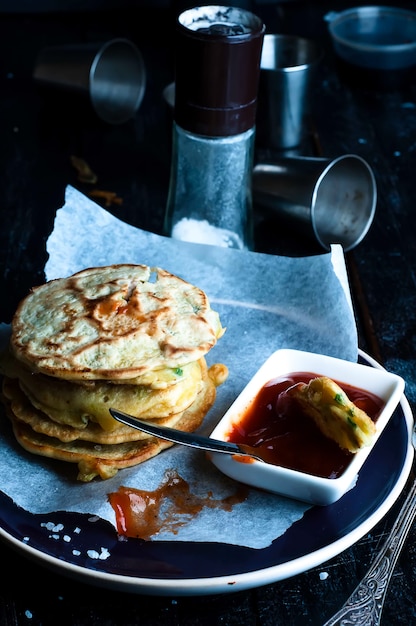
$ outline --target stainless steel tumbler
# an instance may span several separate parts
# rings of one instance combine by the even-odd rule
[[[346,252],[360,243],[370,228],[376,210],[377,194],[375,177],[368,163],[358,155],[348,154],[336,158],[288,157],[276,160],[271,164],[260,164],[255,167],[253,173],[253,200],[269,209],[284,222],[290,224],[293,229],[316,238],[323,248],[329,250],[332,243],[340,243]]]

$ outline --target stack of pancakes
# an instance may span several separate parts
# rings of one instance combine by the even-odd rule
[[[3,359],[3,400],[17,440],[27,450],[36,454],[78,464],[78,480],[86,482],[97,476],[107,480],[120,469],[136,465],[154,456],[172,444],[121,424],[112,418],[108,408],[115,408],[140,418],[190,432],[199,427],[215,399],[217,386],[228,377],[226,365],[216,364],[208,368],[204,357],[224,332],[218,314],[212,310],[206,294],[200,289],[162,269],[139,265],[126,264],[86,269],[68,278],[53,280],[33,289],[20,304],[13,318],[9,353]]]

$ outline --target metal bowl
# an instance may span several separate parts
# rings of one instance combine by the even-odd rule
[[[405,75],[407,79],[416,72],[416,12],[398,8],[378,6],[366,6],[346,10],[341,12],[330,12],[325,15],[334,50],[340,60],[349,66],[350,70],[361,69],[366,72],[366,79],[371,79],[375,77],[380,85],[389,80],[396,74],[398,79]]]
[[[398,69],[416,64],[416,12],[388,7],[376,6],[369,6],[350,9],[340,12],[330,12],[325,16],[333,43],[335,51],[346,61],[360,66],[379,69]]]

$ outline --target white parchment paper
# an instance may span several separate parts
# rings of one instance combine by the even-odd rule
[[[223,362],[229,367],[230,375],[226,383],[219,388],[216,403],[205,419],[201,432],[209,434],[223,414],[259,367],[278,348],[292,348],[322,353],[356,362],[358,352],[356,327],[350,299],[342,249],[335,245],[330,253],[304,258],[289,258],[181,242],[139,230],[119,220],[73,188],[68,186],[64,206],[57,211],[54,229],[47,242],[48,259],[45,270],[47,280],[68,275],[87,267],[119,263],[139,263],[161,267],[204,289],[227,331],[207,357],[208,364]],[[192,491],[202,496],[212,493],[218,499],[236,492],[236,483],[221,474],[206,458],[204,453],[177,445],[139,466],[120,471],[113,479],[86,484],[76,483],[76,467],[27,454],[15,442],[5,419],[0,425],[0,488],[20,506],[34,513],[64,510],[97,515],[115,524],[114,512],[108,502],[108,494],[121,486],[152,490],[162,484],[166,469],[175,469],[189,484]],[[264,548],[282,534],[309,508],[307,504],[251,489],[248,498],[228,511],[207,508],[179,528],[176,534],[168,530],[155,536],[152,540],[219,541],[255,548]],[[2,326],[3,341],[7,340],[8,327]]]

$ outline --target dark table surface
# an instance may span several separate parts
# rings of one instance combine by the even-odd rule
[[[88,194],[90,186],[80,183],[70,161],[71,154],[83,158],[98,175],[97,187],[115,192],[123,201],[105,208],[127,222],[154,233],[161,233],[169,177],[171,120],[161,90],[173,79],[172,33],[174,16],[181,6],[153,9],[150,4],[137,12],[127,7],[90,12],[6,12],[0,15],[0,217],[0,256],[1,280],[0,321],[9,322],[17,304],[31,286],[42,283],[47,241],[57,209],[63,204],[65,187],[69,184]],[[252,9],[264,18],[268,32],[288,32],[319,39],[326,50],[314,86],[309,135],[298,152],[335,156],[351,152],[363,156],[373,168],[378,188],[377,212],[372,227],[362,243],[346,256],[349,270],[361,348],[386,367],[406,379],[406,394],[412,408],[416,400],[416,228],[415,224],[416,128],[416,80],[395,91],[352,86],[339,75],[323,18],[333,2],[253,3]],[[362,539],[321,566],[291,578],[251,590],[221,595],[194,597],[147,597],[90,585],[54,572],[18,553],[6,542],[0,542],[0,558],[3,574],[0,589],[0,623],[9,626],[17,624],[126,625],[231,624],[320,626],[341,606],[366,571],[390,529],[404,497],[404,492],[389,512]],[[120,36],[129,38],[141,49],[147,69],[147,84],[143,103],[134,119],[117,127],[100,122],[82,99],[46,91],[33,83],[32,72],[37,53],[46,45],[105,40]],[[382,624],[416,624],[416,534],[412,530],[394,573],[383,614]],[[323,252],[313,244],[302,242],[257,211],[256,218],[256,249],[274,254],[304,255]],[[274,157],[259,150],[256,159]],[[324,571],[329,574],[325,581],[318,575]],[[339,2],[337,8],[354,4]]]

